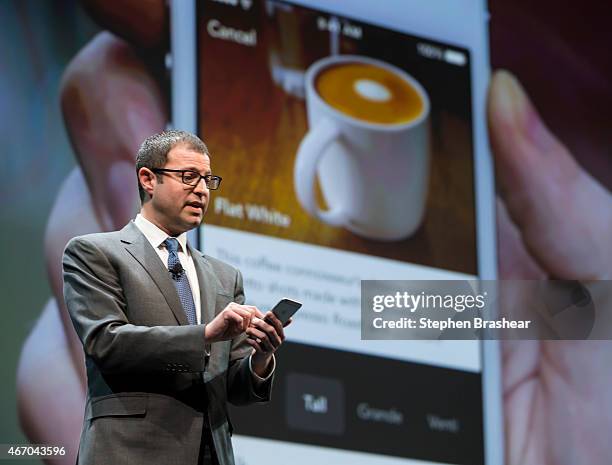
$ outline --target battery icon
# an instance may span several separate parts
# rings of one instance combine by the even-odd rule
[[[464,66],[466,63],[466,55],[463,53],[455,50],[447,49],[444,53],[444,60],[449,63],[460,66]]]

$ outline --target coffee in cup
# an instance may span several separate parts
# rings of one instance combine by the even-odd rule
[[[352,62],[334,64],[326,68],[317,75],[314,83],[317,93],[324,101],[337,110],[351,117],[373,124],[404,124],[414,120],[423,113],[424,105],[423,99],[417,90],[407,81],[397,74],[386,68],[368,63]]]

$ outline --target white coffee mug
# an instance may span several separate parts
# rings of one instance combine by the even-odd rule
[[[423,219],[428,185],[430,158],[429,123],[430,102],[426,92],[417,81],[401,69],[379,60],[361,56],[338,55],[324,58],[310,66],[306,74],[306,100],[309,130],[299,146],[294,171],[294,182],[298,200],[305,210],[318,219],[331,225],[344,227],[357,234],[368,238],[384,240],[398,240],[408,237],[416,231]],[[315,79],[324,68],[341,63],[362,63],[384,68],[407,82],[419,94],[423,104],[422,112],[414,119],[406,123],[392,124],[371,123],[342,113],[323,100],[316,90]],[[317,177],[329,210],[322,210],[317,203],[315,192],[315,181]]]

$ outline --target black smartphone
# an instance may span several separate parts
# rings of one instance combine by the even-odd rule
[[[289,320],[301,307],[302,303],[287,298],[283,298],[275,305],[272,311],[275,315],[281,322],[285,326]]]

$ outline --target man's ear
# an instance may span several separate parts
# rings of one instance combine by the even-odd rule
[[[145,167],[141,167],[138,172],[138,178],[140,183],[142,187],[149,197],[152,197],[154,189],[157,183],[157,176],[150,169]]]

